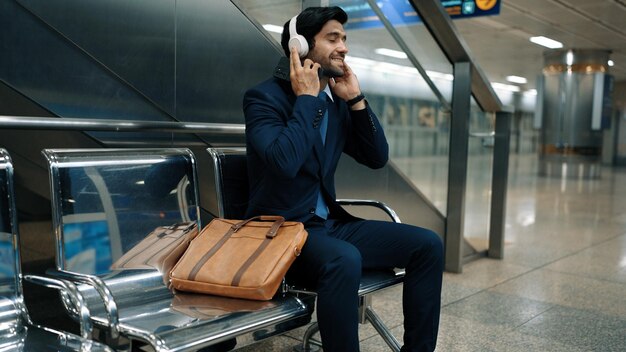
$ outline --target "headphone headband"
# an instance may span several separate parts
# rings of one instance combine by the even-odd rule
[[[290,20],[289,29],[289,33],[290,37],[292,37],[296,35],[298,35],[296,28],[297,19],[298,15],[296,15]]]

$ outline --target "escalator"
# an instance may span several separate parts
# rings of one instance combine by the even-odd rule
[[[0,2],[0,48],[0,115],[151,121],[217,122],[242,123],[241,92],[261,79],[272,69],[279,54],[235,8],[214,2],[196,1],[175,2],[171,1],[108,1],[96,2],[72,1],[56,2],[29,0]],[[2,145],[14,155],[19,199],[34,199],[19,202],[20,215],[33,219],[49,217],[48,201],[47,176],[40,153],[43,148],[149,147],[186,146],[202,153],[208,145],[243,144],[243,136],[210,136],[156,132],[133,132],[19,131],[2,129],[0,133]],[[241,52],[234,43],[250,44],[259,55],[255,60],[256,68],[252,69],[247,56],[237,55],[234,51]],[[227,82],[215,79],[215,66],[243,76]],[[240,29],[226,37],[222,29],[229,26]]]

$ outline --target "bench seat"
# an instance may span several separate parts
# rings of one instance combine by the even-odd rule
[[[141,340],[155,347],[156,351],[190,351],[237,338],[250,340],[250,336],[244,337],[245,334],[252,334],[254,341],[285,332],[308,323],[312,312],[312,307],[293,295],[279,296],[270,301],[254,301],[179,292],[173,293],[163,284],[161,273],[155,270],[119,270],[103,278],[115,301],[118,313],[118,329],[120,334]],[[90,308],[92,319],[102,326],[109,326],[109,317],[99,293],[89,285],[81,285],[80,289]]]
[[[53,224],[56,232],[57,250],[57,269],[47,271],[50,275],[77,283],[91,313],[91,318],[98,330],[101,339],[119,351],[132,351],[147,344],[157,351],[193,351],[218,344],[231,348],[263,339],[308,324],[315,302],[305,302],[307,296],[299,297],[289,294],[278,294],[272,301],[261,302],[171,291],[164,282],[164,274],[156,269],[112,269],[112,265],[158,226],[169,226],[183,222],[195,222],[201,228],[195,157],[190,150],[182,148],[159,149],[102,149],[80,150],[47,150],[43,152],[48,161],[52,194]]]
[[[21,271],[20,250],[20,242],[17,221],[13,183],[13,166],[10,156],[6,150],[0,148],[0,351],[35,352],[53,351],[114,352],[108,347],[91,340],[92,325],[89,319],[89,313],[83,297],[72,283],[61,280],[37,275],[23,275]],[[37,324],[32,321],[24,301],[22,281],[27,281],[40,286],[59,290],[70,308],[76,312],[80,326],[81,336],[76,335],[69,332],[56,330]]]
[[[216,194],[218,216],[231,219],[243,219],[248,200],[248,177],[246,149],[241,147],[227,147],[225,148],[208,148],[207,151],[211,157],[213,164],[213,172]],[[370,322],[392,351],[400,352],[400,343],[391,333],[372,308],[372,295],[381,290],[400,284],[404,281],[405,271],[401,269],[394,269],[390,268],[377,270],[363,270],[358,293],[359,297],[359,311],[360,323]],[[340,199],[336,201],[344,206],[365,206],[374,207],[385,213],[393,221],[399,223],[400,221],[394,210],[383,203],[375,200],[351,199]],[[314,323],[308,328],[303,337],[302,345],[297,347],[301,351],[309,351],[312,344],[321,346],[321,342],[312,338],[319,330],[318,324]],[[316,294],[311,289],[295,286],[288,286],[289,291],[295,293]]]

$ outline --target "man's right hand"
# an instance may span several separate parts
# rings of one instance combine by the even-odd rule
[[[320,82],[318,74],[318,70],[320,69],[320,65],[307,58],[301,63],[300,58],[295,48],[292,48],[290,52],[290,79],[292,88],[297,97],[298,96],[306,94],[314,96],[318,96],[320,89]]]

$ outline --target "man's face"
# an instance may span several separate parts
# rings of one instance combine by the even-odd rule
[[[320,64],[324,71],[326,76],[331,77],[341,77],[344,73],[344,60],[348,50],[346,43],[346,34],[341,23],[336,20],[329,20],[314,37],[315,44],[306,57]]]

